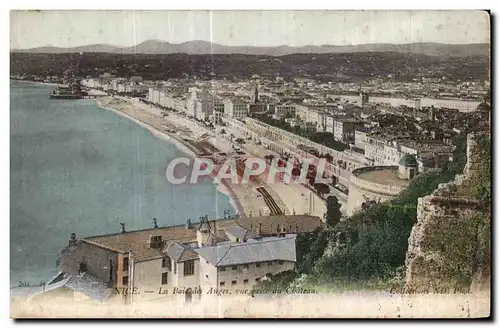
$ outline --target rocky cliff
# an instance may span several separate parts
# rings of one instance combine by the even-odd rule
[[[413,292],[441,292],[460,291],[467,292],[471,289],[489,289],[490,277],[489,273],[490,251],[489,239],[491,214],[488,214],[480,200],[478,189],[480,181],[484,181],[484,171],[485,165],[490,165],[489,160],[484,158],[478,145],[480,134],[470,134],[467,139],[467,163],[462,174],[456,176],[454,181],[442,184],[429,196],[423,197],[418,199],[417,222],[411,231],[406,259],[406,288]]]

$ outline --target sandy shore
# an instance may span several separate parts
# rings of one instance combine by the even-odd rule
[[[185,134],[190,132],[188,131],[182,132],[178,127],[167,122],[157,122],[159,118],[139,110],[133,105],[125,100],[119,98],[105,97],[101,97],[95,99],[100,107],[112,111],[117,114],[127,118],[133,121],[142,127],[146,128],[156,136],[161,138],[175,145],[177,148],[195,158],[199,151],[181,138],[189,136]]]
[[[136,104],[127,99],[115,97],[101,97],[95,99],[99,107],[112,111],[117,114],[127,118],[139,125],[147,129],[154,135],[176,146],[178,149],[191,157],[196,158],[200,151],[184,139],[195,140],[191,137],[196,134],[182,125],[173,124],[172,121],[162,117],[161,112],[155,113],[156,108],[151,107],[149,111],[145,110]],[[221,184],[217,184],[217,189],[228,196],[234,212],[241,215],[245,215],[245,208],[234,191],[232,187],[223,180]]]
[[[111,97],[100,97],[96,99],[100,107],[110,110],[131,120],[151,131],[154,135],[175,145],[178,149],[194,158],[198,157],[200,150],[196,146],[196,142],[200,137],[221,151],[229,154],[233,151],[231,142],[223,136],[179,115],[169,113],[165,117],[160,109],[143,103],[136,99],[121,97]],[[217,184],[217,189],[228,196],[235,212],[242,216],[270,215],[269,208],[256,188],[264,187],[270,194],[280,208],[287,214],[309,214],[322,217],[327,208],[318,196],[308,191],[305,187],[297,185],[285,185],[281,183],[276,183],[269,185],[262,181],[252,181],[246,184],[234,184],[222,179],[222,183]],[[243,149],[250,155],[261,157],[250,147],[244,146]],[[309,199],[311,197],[318,198],[312,211]]]
[[[54,87],[58,85],[57,83],[51,83],[35,81],[19,80],[14,79],[10,79],[11,82],[30,83],[28,84],[37,84],[50,86],[54,86]]]

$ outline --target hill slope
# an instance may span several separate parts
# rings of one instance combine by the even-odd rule
[[[212,43],[205,41],[190,41],[178,44],[174,44],[167,42],[156,40],[149,40],[132,47],[121,47],[103,44],[95,44],[69,48],[51,47],[53,46],[13,50],[10,52],[46,53],[101,52],[127,54],[172,54],[176,53],[195,54],[240,54],[259,55],[280,56],[297,53],[312,53],[316,54],[329,53],[383,52],[392,52],[422,54],[437,56],[489,56],[490,50],[490,45],[486,43],[474,44],[463,44],[459,45],[436,43],[383,44],[372,44],[350,45],[344,46],[326,45],[318,46],[310,45],[299,47],[284,46],[268,47],[236,46],[229,46]]]
[[[235,54],[196,55],[180,54],[124,54],[83,52],[58,54],[36,53],[19,53],[11,52],[10,57],[10,66],[11,74],[41,75],[62,75],[66,68],[80,66],[80,76],[97,76],[107,71],[120,77],[130,77],[138,74],[145,79],[158,80],[183,77],[187,74],[201,78],[213,78],[212,74],[215,73],[217,78],[249,78],[255,74],[265,78],[275,79],[276,73],[289,80],[298,77],[311,77],[328,81],[348,81],[377,77],[386,77],[389,73],[396,80],[407,80],[419,76],[454,79],[469,80],[483,80],[489,77],[489,58],[482,56],[463,57],[437,56],[391,52],[336,53],[332,54],[294,54],[279,57]]]

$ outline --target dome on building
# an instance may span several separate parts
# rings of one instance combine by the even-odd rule
[[[491,106],[488,104],[484,102],[481,102],[477,107],[476,111],[491,111]]]
[[[399,165],[408,166],[418,166],[417,160],[416,160],[414,156],[409,154],[404,154],[399,161]]]

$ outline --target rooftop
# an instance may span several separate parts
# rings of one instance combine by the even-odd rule
[[[295,235],[289,235],[284,237],[271,237],[260,239],[250,239],[246,242],[219,245],[210,247],[205,247],[193,250],[207,261],[216,266],[224,266],[260,262],[276,260],[292,261],[295,262],[296,258]]]
[[[66,273],[60,272],[57,276],[52,279],[44,286],[39,286],[24,288],[17,288],[11,289],[11,296],[33,297],[52,291],[59,288],[68,288],[76,292],[83,294],[93,300],[101,301],[109,298],[112,294],[112,290],[106,286],[103,282],[88,273],[84,273],[76,275],[71,275]]]
[[[414,141],[402,141],[404,142],[400,142],[400,146],[414,149],[420,152],[426,152],[447,153],[452,153],[453,151],[453,147],[448,145],[444,145],[443,143],[422,143]]]
[[[181,243],[173,242],[168,245],[164,250],[167,255],[173,260],[176,262],[181,262],[198,258],[198,255],[187,245]]]
[[[181,243],[195,242],[198,223],[193,223],[192,229],[187,229],[185,225],[162,227],[99,236],[87,237],[80,240],[118,253],[126,253],[131,251],[136,261],[143,261],[163,257],[162,248],[149,248],[149,236],[161,236],[166,245],[176,242]],[[217,230],[233,227],[240,227],[249,231],[257,232],[260,226],[261,235],[267,235],[276,234],[278,227],[285,226],[288,230],[299,231],[312,231],[319,226],[322,226],[322,221],[318,217],[306,215],[289,215],[285,216],[270,216],[248,217],[226,220],[215,220]]]

